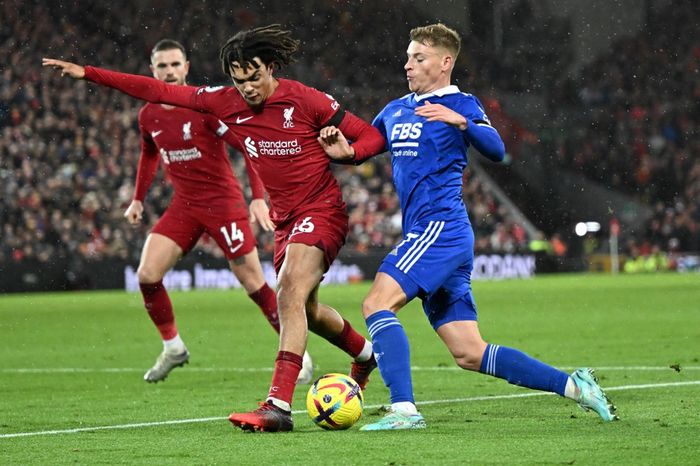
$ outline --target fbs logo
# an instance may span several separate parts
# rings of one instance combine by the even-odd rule
[[[257,158],[259,157],[255,142],[251,137],[247,137],[244,141],[245,146],[246,150],[248,153],[249,157],[253,158],[253,157]]]
[[[397,139],[401,140],[410,139],[416,139],[420,138],[421,134],[422,127],[422,123],[418,122],[419,123],[400,123],[396,124],[392,127],[391,134],[391,140],[393,141]]]

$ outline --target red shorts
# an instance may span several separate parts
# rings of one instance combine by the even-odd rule
[[[309,211],[288,222],[282,227],[278,227],[275,231],[275,242],[274,265],[277,272],[279,272],[285,259],[287,245],[293,243],[299,243],[319,248],[323,251],[325,262],[325,272],[336,258],[345,242],[348,229],[348,216],[345,209],[332,208],[327,210]]]
[[[163,235],[173,240],[182,249],[184,255],[193,248],[203,233],[206,233],[213,238],[224,253],[225,257],[230,260],[246,255],[256,247],[256,241],[248,220],[247,210],[224,207],[203,207],[188,205],[182,202],[173,202],[156,224],[151,232]]]

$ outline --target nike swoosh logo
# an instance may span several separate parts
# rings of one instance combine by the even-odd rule
[[[238,124],[240,124],[244,122],[253,118],[253,116],[251,116],[249,117],[243,118],[237,117],[236,122]]]
[[[160,130],[159,131],[155,131],[151,132],[152,139],[153,138],[154,138],[161,134],[164,131]]]

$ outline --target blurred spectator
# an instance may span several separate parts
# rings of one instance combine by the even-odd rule
[[[551,244],[553,253],[558,257],[565,257],[567,253],[568,248],[566,244],[558,233],[555,233],[550,240]]]
[[[663,251],[700,251],[700,79],[700,37],[697,33],[700,11],[694,0],[673,1],[673,8],[660,9],[638,34],[614,42],[609,53],[602,55],[582,70],[578,78],[560,85],[550,96],[555,130],[549,129],[546,133],[560,136],[548,139],[548,150],[556,156],[560,165],[577,171],[613,190],[622,191],[654,207],[654,214],[645,230],[633,238],[632,244],[638,248],[659,248]],[[578,95],[571,99],[560,98],[572,90]],[[639,252],[628,246],[626,253],[634,256]]]
[[[80,2],[41,2],[37,0],[11,0],[0,3],[0,54],[5,58],[0,77],[0,262],[30,259],[45,263],[57,258],[89,260],[113,257],[137,262],[147,232],[169,202],[171,191],[161,172],[146,196],[144,226],[132,227],[123,220],[123,212],[130,203],[140,147],[136,116],[143,102],[81,82],[73,82],[40,70],[41,57],[51,55],[135,73],[151,74],[143,63],[155,41],[168,36],[182,41],[191,52],[189,58],[196,65],[190,77],[193,84],[226,83],[218,58],[218,47],[237,30],[255,24],[281,22],[291,26],[304,43],[298,62],[289,68],[288,75],[333,94],[368,121],[385,105],[386,96],[407,92],[405,82],[396,79],[396,70],[401,68],[410,27],[428,22],[415,8],[399,8],[396,1],[354,2],[311,0],[293,3],[280,0],[266,2],[213,0],[206,3],[157,1],[158,12],[144,2],[92,3],[89,16]],[[401,219],[397,199],[391,183],[391,162],[385,155],[358,167],[334,166],[347,202],[351,224],[346,248],[362,253],[375,248],[390,249],[401,236]],[[464,193],[477,235],[476,251],[512,252],[527,249],[528,236],[478,179],[466,173]],[[220,255],[217,247],[205,237],[196,248],[205,254]],[[259,235],[261,253],[271,253],[272,241],[268,234]],[[232,154],[236,174],[244,173],[242,155]],[[527,67],[526,60],[514,60],[510,66]],[[510,132],[523,131],[512,120]],[[465,47],[465,54],[480,53]]]

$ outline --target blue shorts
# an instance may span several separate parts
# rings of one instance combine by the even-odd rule
[[[473,265],[473,250],[474,236],[470,223],[458,221],[424,221],[413,226],[406,234],[403,239],[384,259],[378,270],[391,276],[401,287],[409,301],[416,297],[421,298],[424,311],[434,329],[446,323],[459,320],[477,320],[476,306],[471,291],[471,273]]]

